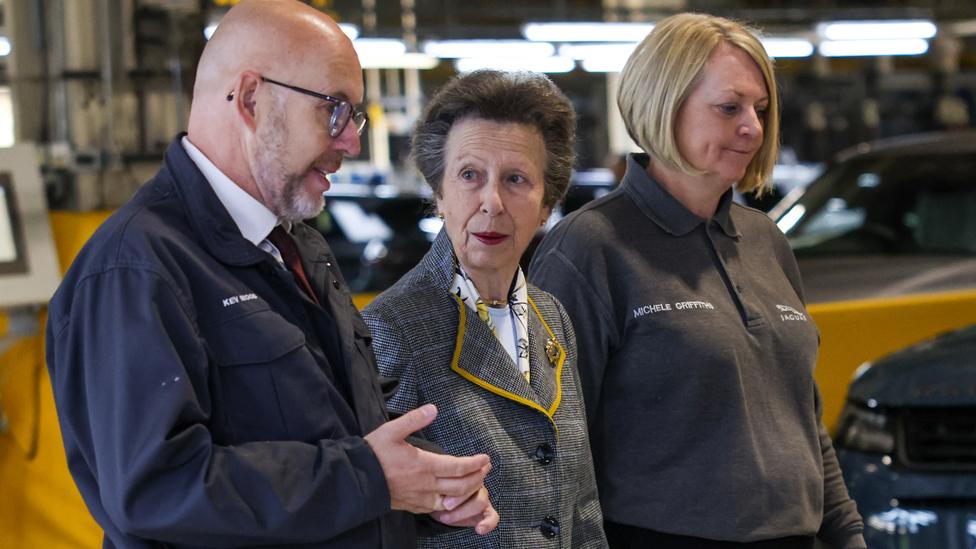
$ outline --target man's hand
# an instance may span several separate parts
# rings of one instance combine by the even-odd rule
[[[484,454],[467,457],[457,457],[436,454],[419,449],[405,442],[405,438],[428,425],[436,418],[437,408],[429,403],[382,425],[364,437],[378,459],[385,475],[391,497],[391,505],[394,510],[403,510],[418,514],[422,514],[453,509],[465,503],[483,488],[484,477],[491,469],[490,458]]]
[[[444,524],[461,527],[473,527],[478,535],[486,535],[497,527],[500,517],[491,504],[488,495],[487,489],[483,487],[466,501],[452,510],[448,511],[436,511],[431,514],[432,518]]]

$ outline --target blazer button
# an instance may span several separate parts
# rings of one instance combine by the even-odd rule
[[[547,443],[543,443],[537,447],[533,455],[537,462],[543,465],[548,465],[553,462],[555,455],[554,449]]]
[[[549,539],[553,539],[557,537],[560,529],[559,522],[552,516],[546,516],[540,525],[540,530],[544,537]]]
[[[335,289],[339,289],[340,288],[340,284],[338,280],[336,279],[333,280],[333,285]]]

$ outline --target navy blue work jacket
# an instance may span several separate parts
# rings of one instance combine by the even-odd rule
[[[70,470],[92,515],[105,530],[105,547],[230,547],[234,546],[413,547],[413,523],[409,515],[390,511],[390,496],[380,464],[362,437],[387,419],[368,331],[353,303],[324,239],[310,227],[298,223],[293,232],[307,273],[323,307],[314,304],[270,255],[245,240],[203,176],[188,157],[177,138],[168,149],[162,170],[99,228],[77,258],[51,302],[47,330],[47,358]]]

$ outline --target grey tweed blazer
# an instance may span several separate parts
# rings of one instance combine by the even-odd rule
[[[420,539],[417,547],[498,548],[606,548],[576,362],[575,336],[567,313],[551,295],[529,284],[529,309],[530,385],[518,372],[515,364],[484,322],[451,293],[455,261],[450,240],[442,230],[424,260],[362,311],[370,330],[381,374],[401,380],[395,396],[388,404],[393,411],[404,412],[426,403],[435,403],[440,411],[435,422],[424,431],[425,437],[453,455],[489,454],[493,467],[485,482],[492,502],[501,517],[498,529],[484,537],[467,528]]]

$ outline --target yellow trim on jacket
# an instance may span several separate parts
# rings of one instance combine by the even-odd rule
[[[566,352],[563,346],[556,338],[553,332],[530,297],[527,297],[529,303],[532,307],[543,326],[559,349],[559,356],[555,370],[556,393],[552,404],[548,410],[537,403],[505,390],[490,383],[459,367],[459,365],[466,324],[467,309],[459,297],[452,293],[452,297],[458,302],[459,310],[459,320],[456,344],[451,363],[451,369],[466,379],[490,392],[540,411],[547,416],[555,429],[554,415],[560,405],[562,392],[561,383],[561,372],[566,356]]]

